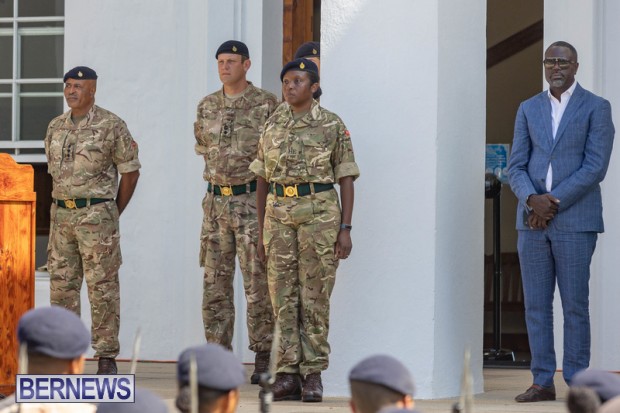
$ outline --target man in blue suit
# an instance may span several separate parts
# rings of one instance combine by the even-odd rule
[[[556,281],[559,289],[564,315],[564,342],[563,377],[568,384],[576,372],[588,367],[590,357],[589,289],[590,265],[598,234],[604,231],[600,183],[605,177],[612,149],[614,134],[610,102],[582,88],[574,79],[579,66],[577,52],[571,44],[560,41],[551,44],[545,53],[544,70],[549,89],[525,101],[520,105],[516,118],[513,144],[509,167],[510,185],[519,202],[517,213],[518,247],[525,298],[526,320],[532,357],[531,366],[533,385],[524,393],[514,399],[519,402],[533,402],[556,399],[553,379],[556,368],[553,328],[553,300]]]

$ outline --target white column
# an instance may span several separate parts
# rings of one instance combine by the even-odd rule
[[[412,2],[408,0],[395,0],[387,3],[356,0],[341,0],[322,3],[322,105],[340,115],[350,130],[361,174],[356,186],[352,256],[340,265],[332,301],[330,341],[332,345],[331,367],[324,374],[326,392],[331,395],[348,395],[347,373],[361,358],[374,353],[389,353],[404,361],[417,380],[417,398],[434,398],[458,395],[464,348],[471,348],[475,392],[482,392],[483,247],[486,39],[486,3],[481,1],[474,5],[453,0]]]
[[[545,5],[545,47],[557,40],[564,40],[574,45],[578,52],[580,64],[576,79],[585,88],[608,99],[611,103],[616,127],[620,124],[620,81],[616,74],[620,56],[616,43],[620,35],[616,22],[620,16],[620,4],[612,0],[594,0],[590,1],[568,0],[546,0]],[[612,155],[608,172],[602,187],[605,225],[605,233],[599,235],[598,241],[591,268],[590,293],[590,306],[592,337],[592,351],[591,366],[611,370],[620,370],[620,355],[617,351],[617,344],[620,340],[620,331],[617,327],[619,322],[620,302],[617,298],[617,293],[620,289],[620,279],[617,275],[620,264],[620,257],[617,252],[620,241],[620,219],[615,212],[615,206],[620,203],[620,194],[616,184],[620,178],[620,158],[617,147]],[[563,320],[559,296],[556,291],[555,310],[555,343],[558,368],[562,367],[563,343],[562,325]]]

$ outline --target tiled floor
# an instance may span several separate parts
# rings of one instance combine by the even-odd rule
[[[562,379],[561,374],[556,375],[556,389],[558,396],[558,400],[553,402],[544,402],[528,404],[521,404],[514,402],[514,397],[526,389],[531,383],[531,376],[529,371],[525,369],[484,369],[485,392],[475,396],[474,411],[487,413],[522,412],[543,412],[547,413],[566,412],[565,399],[567,388]],[[176,363],[157,363],[145,362],[138,365],[136,380],[138,386],[145,387],[155,392],[165,399],[169,405],[171,412],[175,412],[174,405],[174,399],[176,392]],[[323,403],[281,402],[274,403],[271,408],[272,413],[289,413],[306,412],[321,413],[325,412],[336,413],[350,412],[347,398],[326,398]],[[259,412],[258,387],[247,384],[242,387],[241,398],[238,413]],[[420,400],[416,402],[416,409],[424,413],[449,413],[456,399],[442,399],[440,400]],[[96,362],[88,361],[85,373],[90,374],[96,372]],[[119,372],[129,372],[129,363],[119,362]],[[248,365],[248,378],[252,367]]]

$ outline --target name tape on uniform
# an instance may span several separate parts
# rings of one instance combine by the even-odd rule
[[[135,401],[135,375],[16,375],[16,403],[107,403],[111,402],[123,403]]]

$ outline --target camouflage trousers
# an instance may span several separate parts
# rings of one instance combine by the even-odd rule
[[[83,278],[86,280],[91,310],[92,324],[91,328],[92,342],[96,357],[117,357],[120,347],[118,339],[120,323],[120,295],[118,271],[122,261],[120,248],[119,217],[115,202],[111,201],[79,209],[68,209],[59,207],[53,204],[51,208],[51,227],[48,248],[48,268],[50,275],[50,294],[51,304],[61,306],[80,315],[80,294]]]
[[[335,245],[341,218],[341,212],[336,191],[332,190],[309,196],[297,198],[283,198],[268,194],[263,235],[268,259],[267,268],[269,287],[272,302],[281,331],[281,338],[277,373],[298,373],[305,377],[307,374],[320,372],[327,369],[330,347],[328,342],[330,298],[334,285],[338,261],[335,257]]]
[[[233,282],[235,269],[235,256],[238,256],[242,274],[247,306],[247,325],[249,340],[249,349],[255,352],[270,351],[273,331],[273,311],[270,300],[264,266],[258,258],[257,252],[258,226],[256,211],[256,198],[254,193],[231,196],[217,196],[208,192],[203,201],[204,216],[201,237],[200,265],[204,267],[204,285],[202,311],[205,335],[208,342],[217,343],[231,350],[234,329],[235,315]]]

